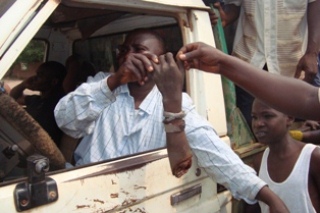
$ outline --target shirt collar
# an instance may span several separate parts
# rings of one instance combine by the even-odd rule
[[[155,110],[158,103],[161,103],[162,105],[162,96],[157,87],[155,85],[153,88],[146,97],[140,105],[139,108],[140,109],[144,111],[149,114],[152,114],[154,110]]]

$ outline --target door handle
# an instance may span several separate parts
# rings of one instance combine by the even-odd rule
[[[196,185],[181,191],[172,195],[171,196],[171,204],[172,206],[176,205],[181,202],[190,198],[197,195],[200,195],[202,191],[202,187],[201,184],[197,184],[199,185]]]

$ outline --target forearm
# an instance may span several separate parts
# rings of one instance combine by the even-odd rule
[[[11,89],[10,94],[10,96],[16,100],[20,98],[22,95],[23,97],[23,92],[26,88],[25,84],[24,83],[23,81],[22,83],[18,84],[18,85]]]
[[[300,80],[269,73],[254,67],[248,63],[234,57],[230,56],[224,54],[220,62],[220,73],[241,87],[248,91],[254,96],[264,101],[271,106],[287,114],[307,119],[320,120],[320,106],[318,96],[318,88],[312,86]]]
[[[269,206],[270,210],[270,212],[289,212],[287,208],[281,199],[273,192],[269,189],[270,188],[266,186],[262,188],[257,195],[256,199],[261,201],[265,203]]]
[[[317,0],[308,4],[307,14],[308,28],[308,42],[307,46],[306,53],[315,54],[313,55],[317,56],[320,49],[320,4],[320,0]]]
[[[305,132],[302,132],[303,136],[302,137],[302,141],[304,142],[316,144],[320,144],[320,131],[319,129],[317,130],[313,130]]]

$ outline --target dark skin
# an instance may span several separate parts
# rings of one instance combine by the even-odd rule
[[[146,34],[141,34],[137,33],[129,36],[123,44],[128,48],[120,53],[118,57],[119,64],[120,64],[119,68],[116,72],[116,74],[108,78],[108,84],[110,89],[113,90],[122,84],[128,84],[130,90],[130,94],[134,97],[136,109],[140,104],[152,89],[155,83],[152,80],[148,81],[150,77],[153,70],[152,61],[156,63],[158,62],[158,56],[164,53],[160,46],[159,42],[156,38]],[[127,72],[131,72],[135,74],[136,79],[129,79],[130,81],[122,81],[123,77]]]
[[[56,88],[58,84],[59,80],[56,78],[52,77],[52,71],[44,69],[40,66],[37,70],[35,76],[32,76],[26,79],[19,84],[13,88],[12,88],[10,92],[10,96],[14,98],[20,105],[24,105],[25,103],[25,97],[23,93],[24,89],[29,89],[35,91],[40,91],[40,96],[43,98],[49,97],[54,93],[56,92]]]
[[[256,99],[253,104],[252,113],[252,128],[255,135],[259,142],[266,144],[269,147],[270,151],[268,159],[268,172],[272,180],[279,183],[285,181],[291,173],[298,158],[305,144],[295,140],[289,135],[289,128],[294,120],[293,118],[273,109]],[[316,148],[313,152],[311,157],[308,186],[308,189],[311,200],[316,211],[319,212],[320,208],[319,196],[320,194],[320,169],[316,167],[320,162],[320,148]],[[254,159],[254,168],[258,174],[259,173],[262,157],[262,152]]]
[[[305,119],[316,120],[320,120],[320,105],[318,95],[319,88],[297,79],[273,74],[266,72],[262,72],[261,69],[255,67],[241,60],[226,54],[209,45],[199,42],[184,45],[178,52],[177,57],[185,62],[186,68],[194,68],[208,72],[220,74],[224,76],[253,95],[266,103],[270,106],[289,115]]]

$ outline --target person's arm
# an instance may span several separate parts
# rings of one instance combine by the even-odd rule
[[[226,54],[207,44],[196,42],[197,43],[188,44],[181,48],[177,55],[178,58],[184,61],[187,68],[194,68],[213,73],[219,73],[228,78],[236,84],[249,92],[254,96],[262,100],[272,107],[287,114],[300,118],[315,120],[320,120],[320,106],[318,94],[319,88],[310,85],[303,81],[296,79],[282,76],[265,72],[260,69],[256,68],[248,63],[234,57]]]
[[[318,129],[316,130],[303,131],[302,133],[302,137],[301,141],[308,143],[319,144],[320,144],[320,129]]]
[[[305,53],[298,63],[295,75],[296,78],[300,77],[301,72],[303,71],[305,72],[305,76],[304,81],[308,82],[309,83],[313,83],[314,78],[316,75],[318,71],[317,63],[317,59],[320,48],[320,0],[315,1],[308,4],[307,12],[308,32],[308,39],[307,48]]]
[[[134,80],[144,84],[146,73],[145,69],[141,69],[141,65],[151,72],[153,68],[150,59],[157,61],[157,56],[146,51],[144,54],[138,54],[130,53],[125,57],[123,62],[115,74],[110,75],[106,78],[106,74],[102,72],[98,73],[94,78],[88,78],[89,83],[84,83],[81,85],[74,91],[68,94],[61,99],[56,106],[54,111],[56,122],[60,129],[73,138],[80,138],[91,133],[94,129],[96,119],[98,118],[102,111],[116,100],[116,96],[114,92],[120,85],[128,83],[128,81],[122,81],[126,73],[134,73],[138,77]]]
[[[269,206],[270,210],[270,213],[283,212],[289,212],[289,211],[286,206],[283,202],[275,193],[270,190],[268,186],[266,186],[262,188],[257,195],[256,199],[261,201],[265,203]]]
[[[107,79],[105,73],[100,72],[90,81],[92,82],[85,83],[78,87],[75,91],[71,92],[62,98],[58,103],[55,108],[54,112],[56,121],[58,126],[67,134],[74,138],[80,138],[86,135],[91,133],[94,129],[95,121],[103,110],[109,105],[115,101],[116,97],[112,91],[111,91],[106,82]]]
[[[164,123],[166,134],[166,141],[169,159],[172,172],[176,177],[180,177],[188,171],[191,166],[192,162],[192,155],[186,136],[184,129],[185,125],[184,117],[184,113],[182,113],[182,92],[184,80],[184,73],[183,66],[178,67],[171,53],[167,53],[159,57],[159,63],[157,64],[154,63],[154,67],[153,78],[158,88],[162,95],[163,106],[164,110],[164,117],[165,115]]]
[[[33,76],[26,79],[19,84],[12,88],[10,92],[10,96],[14,99],[21,105],[25,105],[25,98],[24,93],[23,93],[25,89],[33,89],[32,84],[33,83],[36,76]]]

